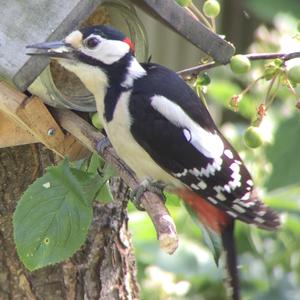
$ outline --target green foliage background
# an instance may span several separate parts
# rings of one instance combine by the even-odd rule
[[[244,145],[242,137],[244,131],[255,117],[257,106],[262,103],[266,94],[267,82],[262,82],[255,86],[241,101],[238,113],[232,112],[228,105],[232,96],[241,92],[253,79],[257,77],[265,62],[258,62],[253,65],[250,75],[236,77],[230,72],[229,67],[222,67],[209,72],[212,82],[208,87],[207,98],[210,107],[222,128],[223,132],[234,145],[251,171],[264,201],[282,213],[283,225],[279,231],[274,233],[267,232],[239,223],[236,229],[236,237],[239,257],[243,299],[260,300],[300,300],[300,156],[299,152],[300,122],[300,113],[295,107],[295,98],[285,87],[281,88],[275,101],[261,125],[266,142],[264,146],[256,150],[251,150]],[[131,206],[130,211],[130,223],[138,264],[138,271],[143,300],[219,300],[226,299],[226,293],[222,284],[222,271],[215,266],[212,254],[204,245],[201,233],[180,203],[171,199],[169,208],[179,230],[180,247],[172,257],[160,252],[154,229],[146,214],[138,212]],[[258,29],[266,35],[266,39],[254,40],[248,52],[262,51],[267,52],[280,51],[280,39],[283,34],[292,36],[296,34],[297,20],[300,15],[299,4],[297,0],[282,1],[278,0],[262,1],[245,1],[249,14],[258,16],[263,24],[271,24],[271,30],[263,25]],[[281,29],[282,24],[290,30],[283,33]],[[299,87],[296,94],[300,95]],[[274,37],[270,42],[269,36]]]

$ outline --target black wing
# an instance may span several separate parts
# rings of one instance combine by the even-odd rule
[[[171,174],[212,204],[220,208],[233,217],[248,223],[254,223],[265,229],[273,229],[280,224],[276,213],[266,207],[255,195],[253,191],[253,183],[249,173],[236,152],[217,129],[208,111],[191,88],[175,73],[161,66],[149,64],[143,66],[147,71],[148,76],[138,79],[134,86],[129,108],[132,118],[131,132],[137,141],[161,167]],[[214,159],[206,156],[189,142],[184,132],[185,128],[172,123],[151,105],[151,99],[158,95],[163,96],[178,104],[189,117],[207,131],[219,135],[224,145],[224,151],[220,158],[220,165],[216,168]]]

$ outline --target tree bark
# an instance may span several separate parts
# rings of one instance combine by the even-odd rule
[[[63,299],[72,300],[82,299],[93,300],[138,299],[139,290],[136,278],[136,268],[130,238],[127,227],[126,195],[127,188],[120,179],[114,181],[114,191],[115,201],[108,204],[94,203],[94,217],[86,243],[73,257],[66,262],[45,268],[31,273],[27,271],[19,260],[16,252],[13,237],[12,217],[18,200],[26,189],[37,177],[41,176],[47,166],[55,163],[55,157],[52,152],[46,149],[41,145],[36,144],[11,148],[0,149],[0,300],[22,300],[26,299],[57,300]]]

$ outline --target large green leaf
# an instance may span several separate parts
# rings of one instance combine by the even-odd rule
[[[116,173],[116,172],[112,165],[106,162],[105,162],[101,170],[101,177],[99,183],[98,181],[99,188],[96,198],[102,202],[111,202],[113,199],[109,184],[109,179],[117,174]]]
[[[70,168],[66,160],[61,165],[48,168],[47,173],[42,177],[38,179],[29,187],[20,200],[18,204],[13,218],[14,228],[14,235],[17,251],[20,258],[26,267],[31,271],[42,267],[62,261],[70,257],[84,243],[92,217],[92,208],[91,204],[98,189],[97,183],[99,176],[93,176],[82,171]]]

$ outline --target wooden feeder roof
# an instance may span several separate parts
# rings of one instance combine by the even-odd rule
[[[190,14],[177,4],[175,0],[132,0],[135,4],[143,9],[148,13],[161,20],[167,25],[184,37],[197,47],[210,56],[217,62],[223,64],[228,63],[235,50],[234,46],[230,43],[229,43],[221,37],[211,31],[200,22],[191,17]]]
[[[39,0],[38,3],[34,0],[21,1],[17,0],[11,0],[2,3],[1,9],[5,12],[0,19],[0,73],[2,78],[6,81],[12,82],[21,90],[25,90],[41,72],[46,66],[48,61],[43,58],[33,57],[26,56],[25,46],[40,41],[60,39],[79,25],[80,21],[88,17],[95,9],[99,4],[107,2],[103,0],[88,0],[82,1],[78,0],[66,1],[54,0],[50,1],[46,0]],[[136,5],[165,23],[203,51],[212,57],[216,61],[220,63],[227,63],[234,52],[234,47],[223,39],[212,32],[199,22],[195,20],[173,0],[130,0]]]

